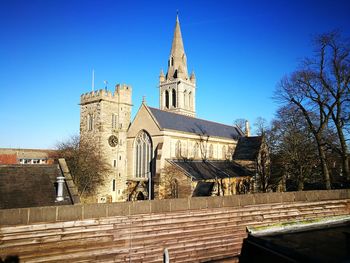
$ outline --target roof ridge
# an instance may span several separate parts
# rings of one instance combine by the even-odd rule
[[[233,125],[226,124],[214,121],[204,119],[200,118],[194,117],[189,116],[180,114],[173,112],[166,111],[156,108],[148,106],[148,108],[157,110],[171,114],[175,114],[180,116],[182,117],[186,117],[188,118],[200,120],[213,123],[225,126],[232,128],[233,126],[233,128],[237,128],[237,126]]]

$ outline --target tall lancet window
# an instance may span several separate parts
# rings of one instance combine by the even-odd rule
[[[191,110],[192,107],[192,94],[193,93],[189,92],[188,97],[188,105]]]
[[[169,108],[169,93],[167,89],[165,92],[165,107],[168,108]]]
[[[135,177],[140,178],[149,178],[151,171],[152,149],[152,144],[150,136],[144,131],[141,131],[138,135],[135,140],[134,148],[135,168]]]
[[[175,107],[176,107],[176,92],[174,88],[172,91],[172,106]]]

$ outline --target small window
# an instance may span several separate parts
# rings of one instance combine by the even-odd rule
[[[88,114],[88,131],[92,131],[93,129],[93,114]]]
[[[119,178],[121,177],[121,173],[118,174]]]
[[[112,184],[112,189],[114,192],[116,187],[116,183],[115,179],[113,179]]]
[[[114,169],[117,165],[117,160],[114,160],[113,163],[113,164]]]
[[[122,158],[120,154],[119,159],[120,161]]]
[[[116,129],[117,127],[117,115],[116,114],[112,114],[112,129]]]

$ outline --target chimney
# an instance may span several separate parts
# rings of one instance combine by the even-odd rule
[[[250,121],[246,120],[245,125],[245,135],[246,137],[250,137],[250,131],[249,122]]]
[[[56,201],[59,202],[64,200],[63,195],[63,186],[65,177],[61,176],[58,176],[57,179],[57,194]]]

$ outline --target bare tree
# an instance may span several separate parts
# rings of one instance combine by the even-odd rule
[[[295,105],[292,104],[281,108],[277,112],[276,117],[272,122],[271,129],[266,133],[268,134],[270,150],[272,166],[272,174],[277,178],[283,178],[289,182],[295,183],[297,190],[304,190],[304,182],[309,179],[314,175],[318,173],[317,167],[319,163],[315,141],[313,136],[309,129],[304,117],[303,116]]]
[[[253,125],[254,125],[255,129],[255,134],[259,135],[260,136],[264,134],[268,128],[268,124],[266,119],[262,117],[257,117]]]
[[[331,110],[331,117],[336,129],[338,135],[340,148],[339,150],[342,160],[342,165],[344,173],[349,180],[350,178],[348,150],[346,140],[344,133],[346,123],[349,123],[350,115],[350,88],[349,84],[350,80],[350,42],[343,39],[338,31],[324,34],[316,38],[316,44],[319,48],[319,55],[320,59],[319,63],[312,62],[317,66],[319,66],[319,78],[329,98],[325,103],[325,105],[330,112]],[[333,103],[336,106],[333,108]]]
[[[341,148],[340,152],[343,159],[344,172],[347,173],[349,169],[347,147],[343,131],[345,121],[344,116],[345,107],[349,101],[349,83],[350,79],[349,46],[345,42],[341,42],[339,34],[333,32],[318,36],[315,40],[316,54],[313,58],[306,58],[303,62],[300,69],[294,72],[280,82],[276,92],[276,98],[282,101],[296,105],[304,117],[316,141],[325,184],[327,189],[331,188],[330,176],[326,158],[326,147],[327,143],[325,134],[332,119],[337,129]]]
[[[81,196],[89,196],[95,194],[99,186],[103,185],[104,181],[104,176],[108,172],[110,168],[108,164],[103,160],[99,154],[98,147],[90,141],[80,140],[79,136],[73,136],[66,141],[60,142],[56,145],[58,157],[65,158],[66,161],[72,175],[73,180],[75,183]]]

